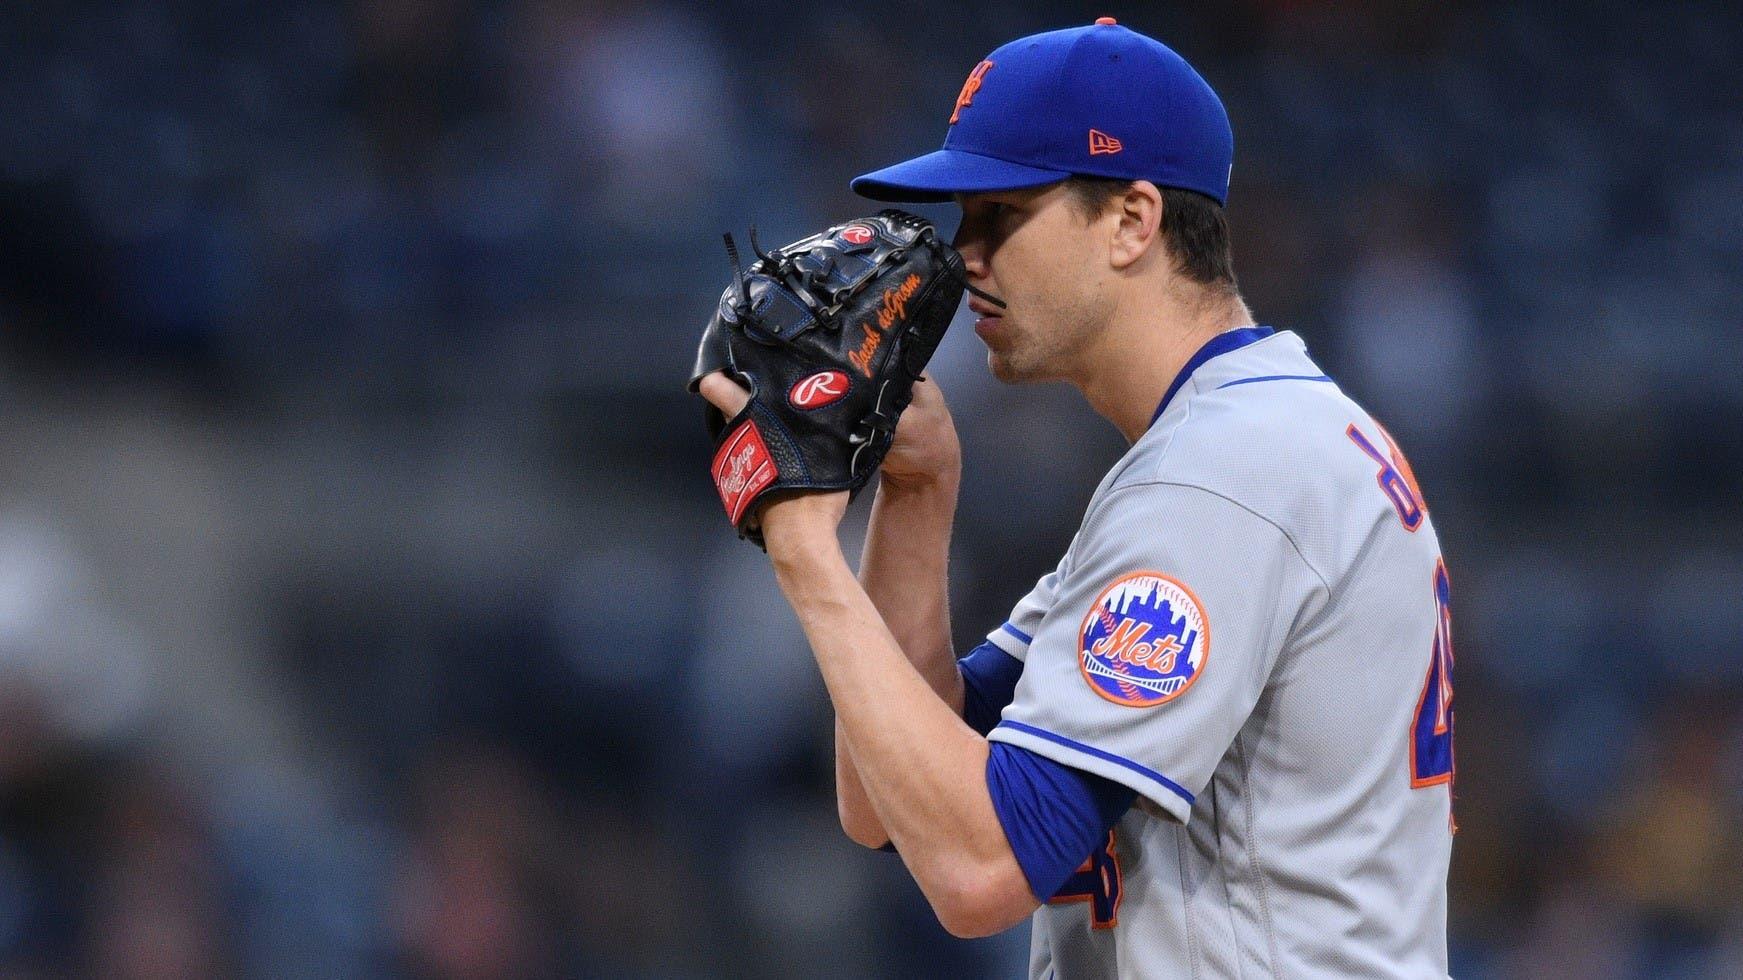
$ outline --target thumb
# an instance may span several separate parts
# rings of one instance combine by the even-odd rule
[[[699,382],[698,391],[705,399],[729,419],[733,418],[739,414],[750,400],[750,394],[746,389],[733,380],[723,371],[717,371],[703,377]]]

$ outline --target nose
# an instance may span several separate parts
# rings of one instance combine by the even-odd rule
[[[952,240],[952,245],[960,254],[964,262],[967,275],[972,279],[984,278],[987,274],[986,261],[986,250],[983,236],[973,233],[970,222],[965,219],[960,225]]]

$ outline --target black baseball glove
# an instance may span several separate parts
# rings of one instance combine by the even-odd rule
[[[722,369],[751,392],[748,406],[730,421],[710,406],[708,427],[717,441],[711,472],[728,516],[742,536],[763,544],[753,519],[758,503],[774,495],[864,488],[889,449],[900,414],[910,402],[911,391],[951,321],[966,285],[963,261],[923,217],[886,209],[764,254],[752,238],[758,259],[745,273],[730,235],[725,240],[736,273],[703,335],[689,390],[696,391],[701,377]]]

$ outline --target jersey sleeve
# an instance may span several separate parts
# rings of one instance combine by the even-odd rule
[[[989,737],[1126,785],[1182,822],[1261,696],[1295,618],[1323,585],[1280,528],[1212,490],[1183,484],[1144,483],[1111,490],[1092,510],[1069,559],[1054,582],[1052,610],[1035,625],[1015,699]]]
[[[1006,621],[987,635],[987,641],[1020,661],[1024,661],[1034,636],[1044,618],[1052,608],[1057,592],[1057,587],[1070,559],[1070,551],[1055,569],[1039,579],[1033,589],[1016,604]]]

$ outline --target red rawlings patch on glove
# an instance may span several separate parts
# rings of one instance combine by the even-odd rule
[[[724,440],[715,455],[712,465],[712,475],[730,521],[736,526],[750,502],[777,478],[777,468],[754,422],[748,418]]]

